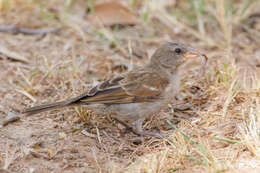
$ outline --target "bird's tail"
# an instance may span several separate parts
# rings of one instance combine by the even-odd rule
[[[70,101],[66,100],[67,101],[63,101],[47,104],[45,104],[29,108],[26,109],[21,112],[25,114],[27,115],[31,115],[46,111],[50,110],[64,107],[69,106],[75,105]]]

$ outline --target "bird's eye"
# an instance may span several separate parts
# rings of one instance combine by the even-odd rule
[[[180,48],[176,48],[174,51],[176,52],[174,53],[180,54],[181,53],[181,49]]]

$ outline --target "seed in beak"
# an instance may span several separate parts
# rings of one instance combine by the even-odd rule
[[[193,58],[201,56],[201,54],[197,52],[188,52],[184,54],[184,57],[187,58]]]

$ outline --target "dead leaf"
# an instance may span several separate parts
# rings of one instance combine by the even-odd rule
[[[36,145],[33,146],[33,149],[38,151],[42,148],[40,146],[36,144]]]
[[[50,148],[49,147],[48,152],[49,157],[53,157],[54,153],[52,149]]]
[[[89,21],[95,25],[99,26],[102,25],[107,26],[111,26],[116,24],[129,25],[133,25],[137,24],[137,18],[134,13],[133,13],[127,8],[118,2],[113,1],[111,2],[106,2],[98,4],[94,6],[94,12],[88,16]]]

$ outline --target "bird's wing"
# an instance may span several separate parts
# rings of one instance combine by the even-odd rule
[[[91,89],[88,94],[84,94],[74,99],[73,103],[84,104],[96,103],[111,104],[121,103],[146,102],[150,102],[155,100],[160,97],[160,95],[164,90],[167,86],[169,82],[167,78],[164,78],[157,74],[153,72],[145,71],[136,71],[134,72],[130,72],[123,76],[118,77],[105,81]]]
[[[169,82],[168,78],[158,74],[158,73],[147,71],[139,71],[135,72],[131,72],[126,76],[124,80],[120,81],[120,84],[123,89],[130,95],[146,97],[154,96],[158,95],[162,93],[169,83]]]

